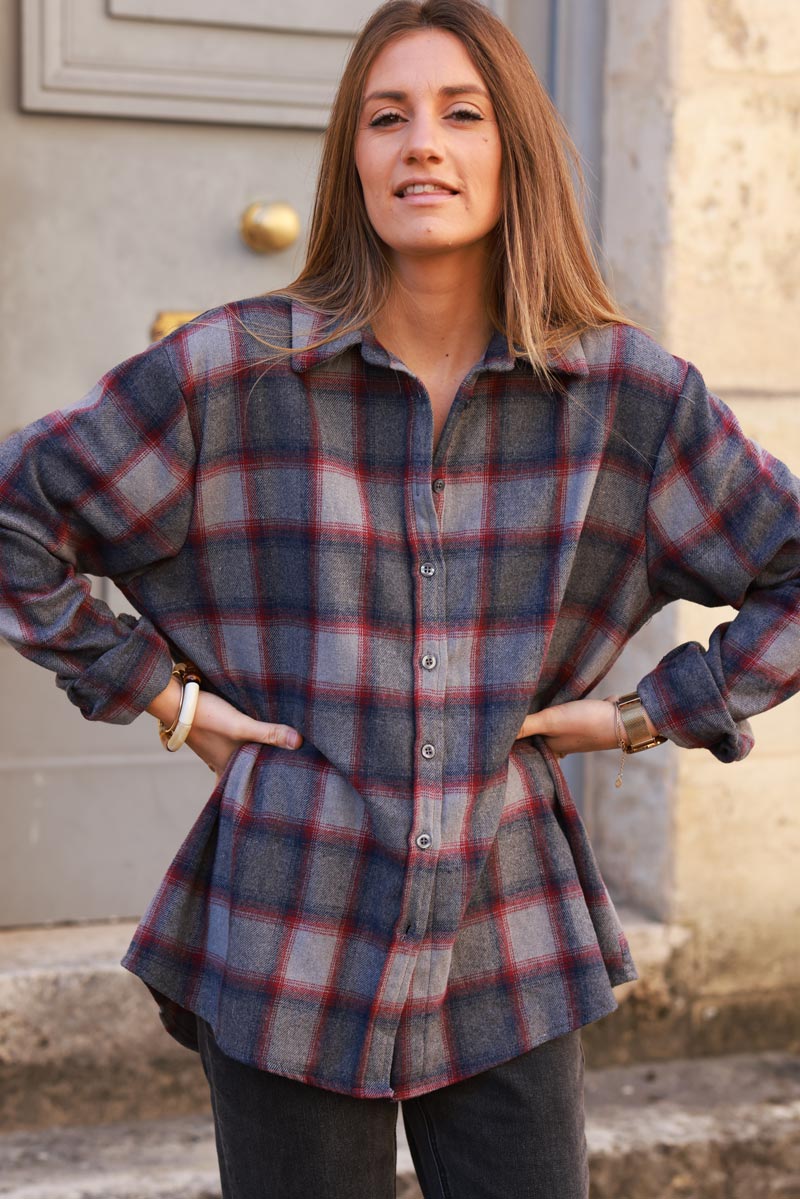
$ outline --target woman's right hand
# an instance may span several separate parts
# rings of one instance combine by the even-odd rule
[[[269,744],[288,749],[296,749],[302,742],[302,736],[289,726],[259,721],[247,716],[223,699],[201,689],[192,728],[186,743],[219,777],[226,767],[232,755],[240,745],[249,742]],[[181,699],[181,686],[173,677],[167,687],[153,701],[146,710],[168,725],[175,719]]]

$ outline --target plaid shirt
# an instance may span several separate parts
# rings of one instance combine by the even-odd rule
[[[283,298],[259,298],[211,312],[112,370],[82,402],[31,425],[0,450],[0,634],[47,668],[89,719],[129,722],[165,687],[173,656],[191,656],[212,688],[252,717],[294,725],[306,738],[298,752],[247,743],[236,752],[171,864],[122,961],[155,993],[171,1033],[193,1045],[194,1012],[209,1021],[225,1053],[258,1067],[355,1096],[404,1099],[465,1078],[609,1013],[617,1004],[611,986],[637,977],[630,952],[557,762],[541,738],[514,740],[527,712],[586,695],[649,616],[675,597],[740,609],[710,640],[677,647],[637,685],[653,723],[679,746],[706,747],[724,762],[742,758],[752,744],[747,718],[800,688],[798,483],[786,468],[750,442],[693,366],[665,352],[642,332],[621,326],[586,334],[552,362],[561,386],[547,389],[498,336],[463,382],[434,454],[432,408],[420,382],[364,329],[314,350],[320,318]],[[143,616],[116,618],[91,595],[79,571],[111,576]],[[269,342],[293,345],[293,358],[265,372],[263,346],[245,327]]]

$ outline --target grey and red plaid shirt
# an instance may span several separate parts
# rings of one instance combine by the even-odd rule
[[[112,370],[84,400],[29,427],[0,450],[0,634],[47,668],[89,719],[126,722],[143,710],[168,681],[173,655],[194,659],[209,686],[251,716],[295,726],[306,739],[298,752],[247,743],[236,752],[175,857],[122,960],[157,996],[169,1031],[191,1044],[195,1012],[210,1023],[224,1052],[254,1066],[355,1096],[406,1098],[467,1077],[604,1015],[617,1006],[611,986],[637,977],[628,946],[557,762],[541,738],[514,740],[527,712],[585,695],[600,680],[631,635],[675,597],[740,609],[703,647],[694,643],[677,647],[637,685],[654,724],[679,746],[706,747],[725,762],[744,757],[752,743],[746,719],[800,688],[800,522],[797,479],[748,439],[693,366],[667,353],[641,332],[620,325],[584,335],[553,362],[560,386],[548,389],[498,336],[463,382],[434,454],[431,404],[418,380],[364,329],[314,350],[321,318],[274,296],[217,309]],[[112,577],[143,617],[115,617],[89,593],[83,571]],[[265,371],[260,340],[294,346],[292,359]]]

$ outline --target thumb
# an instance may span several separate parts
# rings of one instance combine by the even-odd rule
[[[527,737],[537,734],[542,735],[551,732],[551,726],[546,709],[526,716],[521,727],[516,735],[516,739]]]
[[[264,744],[269,744],[288,749],[297,749],[302,743],[303,739],[298,731],[287,725],[251,720],[246,735],[248,739]]]

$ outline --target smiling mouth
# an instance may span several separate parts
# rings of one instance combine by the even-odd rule
[[[456,191],[437,184],[412,184],[396,193],[397,198],[404,198],[407,196],[428,194],[435,195],[448,195],[450,196],[458,194]]]

